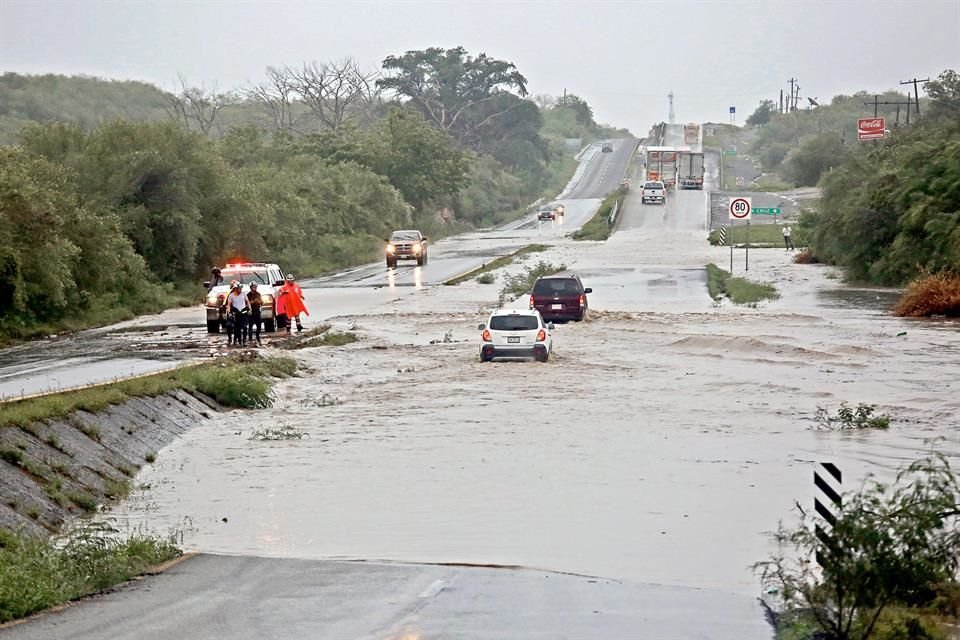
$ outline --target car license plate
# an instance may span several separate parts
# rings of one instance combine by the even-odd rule
[[[553,310],[559,310],[563,308],[563,305],[561,304],[553,304],[552,307]]]
[[[507,341],[509,342],[507,343],[520,343],[520,337],[508,337]]]

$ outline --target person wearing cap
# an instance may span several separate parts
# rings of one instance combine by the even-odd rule
[[[258,292],[256,283],[251,283],[247,298],[249,303],[250,313],[249,322],[246,328],[247,334],[247,339],[252,341],[254,337],[254,327],[256,327],[255,338],[258,345],[260,344],[260,337],[262,321],[261,310],[263,302],[261,294]]]
[[[228,345],[232,343],[236,346],[241,346],[245,343],[246,331],[243,326],[246,325],[250,310],[250,304],[247,298],[242,292],[242,285],[238,282],[234,281],[231,292],[226,299],[226,303],[229,315],[232,322],[232,330],[228,336]]]
[[[296,282],[293,274],[288,274],[286,278],[286,283],[279,289],[277,306],[279,315],[281,308],[287,319],[286,324],[288,333],[292,331],[291,323],[295,322],[297,326],[297,331],[302,332],[303,328],[300,317],[301,313],[309,315],[304,303],[304,296],[302,290]]]

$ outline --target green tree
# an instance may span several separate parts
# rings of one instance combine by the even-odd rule
[[[464,136],[478,125],[470,125],[470,112],[496,100],[501,94],[516,91],[521,98],[527,96],[526,79],[512,63],[492,58],[483,53],[476,57],[471,57],[463,47],[447,49],[433,47],[425,50],[407,52],[400,56],[388,56],[382,65],[387,76],[377,81],[377,86],[409,100],[414,107],[421,112],[426,120],[451,134],[461,143],[465,143]],[[515,107],[514,102],[488,112],[484,119],[492,119]]]
[[[771,100],[763,100],[751,115],[747,118],[746,123],[748,126],[763,125],[767,124],[770,120],[772,115],[778,111],[776,104]]]
[[[791,151],[783,162],[782,173],[786,179],[798,185],[807,186],[815,186],[823,173],[840,164],[843,158],[844,147],[839,138],[834,134],[822,134],[807,138],[801,145]],[[778,147],[772,147],[767,153],[774,153]]]
[[[931,99],[931,114],[936,117],[960,118],[960,74],[953,70],[946,70],[938,76],[938,78],[927,83],[926,90]]]
[[[803,512],[799,524],[791,530],[782,525],[774,537],[780,548],[792,548],[796,553],[779,553],[756,565],[764,580],[776,586],[788,606],[809,611],[827,640],[866,640],[875,637],[881,617],[891,605],[916,606],[927,605],[934,599],[940,586],[956,581],[960,544],[960,489],[946,459],[940,455],[911,464],[900,471],[892,485],[870,480],[861,491],[846,495],[835,523],[831,526],[816,515]],[[822,568],[817,569],[814,558],[818,558]],[[825,536],[817,534],[818,530],[830,532]]]

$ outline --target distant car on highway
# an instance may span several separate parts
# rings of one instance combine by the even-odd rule
[[[428,258],[427,237],[421,234],[420,230],[397,230],[392,233],[391,237],[386,240],[385,254],[386,266],[390,268],[396,268],[398,260],[416,260],[419,266],[426,264]]]
[[[262,298],[261,316],[264,328],[268,332],[273,332],[276,328],[276,290],[285,284],[283,272],[277,264],[249,262],[245,263],[230,263],[221,269],[222,284],[212,287],[210,281],[203,284],[209,289],[205,301],[205,310],[208,333],[219,333],[221,327],[225,324],[222,312],[225,301],[230,289],[229,285],[233,280],[242,284],[242,292],[247,295],[250,283],[256,283]]]
[[[543,205],[538,209],[537,216],[538,220],[555,220],[557,216],[557,212],[554,205],[550,204],[551,205]]]
[[[601,151],[605,153],[609,152],[613,152],[613,147],[612,143],[606,142],[601,144]]]
[[[488,362],[500,358],[533,358],[540,362],[546,362],[552,352],[552,323],[546,323],[538,310],[504,310],[496,311],[490,316],[487,323],[477,326],[481,332],[480,357],[481,362]]]
[[[538,311],[544,319],[560,321],[580,321],[584,319],[588,311],[587,294],[592,293],[592,289],[584,287],[580,278],[574,274],[544,276],[536,280],[530,296],[529,309]]]
[[[666,187],[662,181],[648,181],[643,184],[641,195],[641,203],[656,202],[663,204],[665,204]]]

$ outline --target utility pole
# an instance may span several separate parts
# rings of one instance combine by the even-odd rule
[[[900,82],[901,85],[912,84],[914,85],[914,94],[917,117],[919,118],[920,114],[919,101],[918,87],[918,83],[925,83],[930,81],[929,78],[921,80],[914,78],[915,79]]]
[[[875,99],[872,104],[874,105],[874,118],[878,117],[879,96],[880,95],[875,95]],[[871,102],[864,102],[865,107],[866,106],[870,106]]]
[[[562,103],[565,107],[567,103],[567,91],[565,87],[564,89]]]
[[[790,85],[790,97],[788,109],[789,111],[793,111],[795,107],[793,100],[794,92],[794,84],[798,80],[792,77],[789,81]]]
[[[780,92],[780,98],[779,109],[781,114],[783,113],[784,109],[784,96],[783,89],[781,89]]]
[[[674,95],[672,91],[668,94],[669,104],[669,124],[675,124],[674,101]]]

